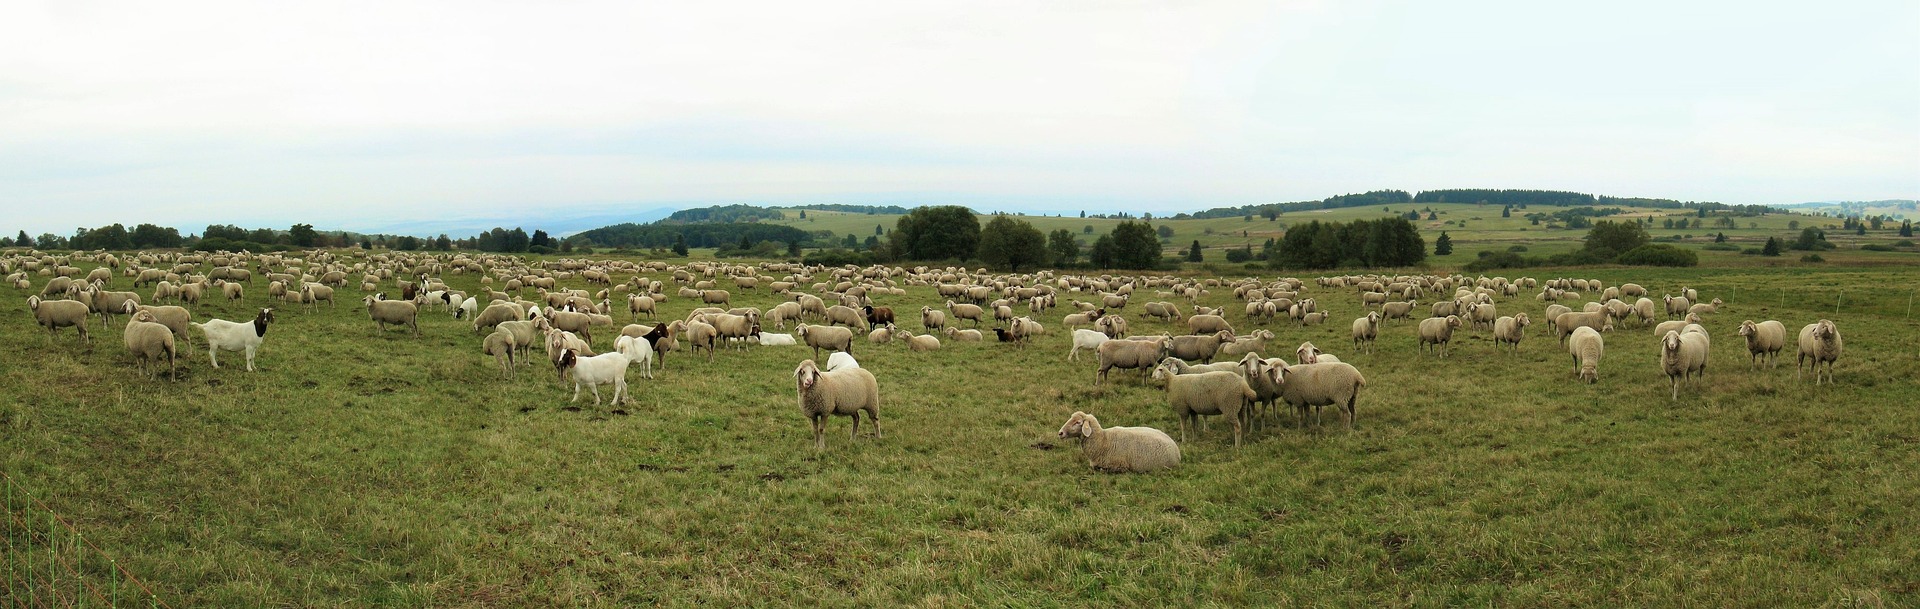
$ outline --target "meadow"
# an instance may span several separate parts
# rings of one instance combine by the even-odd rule
[[[1106,424],[1179,429],[1162,392],[1132,372],[1095,386],[1092,359],[1068,363],[1064,305],[1037,317],[1051,332],[1028,346],[949,342],[932,354],[858,341],[853,354],[880,380],[884,437],[848,440],[846,418],[833,419],[822,453],[796,406],[792,369],[812,354],[803,347],[756,347],[697,357],[673,352],[652,381],[630,372],[633,405],[575,404],[543,358],[505,380],[466,321],[423,310],[420,335],[374,329],[350,285],[338,306],[281,307],[252,374],[230,353],[212,370],[198,331],[177,382],[134,367],[119,340],[124,316],[83,345],[69,328],[53,338],[32,324],[24,291],[2,286],[0,370],[0,469],[171,606],[371,606],[465,607],[690,605],[973,606],[1916,606],[1920,594],[1920,401],[1911,304],[1918,274],[1864,253],[1821,265],[1715,264],[1693,269],[1531,269],[1506,275],[1636,281],[1658,294],[1690,287],[1728,304],[1706,321],[1714,339],[1708,376],[1671,401],[1650,330],[1633,325],[1609,332],[1598,385],[1576,383],[1568,356],[1537,321],[1516,355],[1495,351],[1487,331],[1460,331],[1446,360],[1418,353],[1412,322],[1385,322],[1373,354],[1354,353],[1347,324],[1363,311],[1352,290],[1307,289],[1333,317],[1326,326],[1250,325],[1229,288],[1213,288],[1199,303],[1225,307],[1237,330],[1271,329],[1281,353],[1308,339],[1358,367],[1367,377],[1356,426],[1301,429],[1282,417],[1237,448],[1222,423],[1184,444],[1180,468],[1150,475],[1098,474],[1057,430],[1073,410],[1093,412]],[[1792,331],[1823,317],[1837,321],[1847,346],[1830,387],[1795,379],[1791,344],[1777,368],[1752,369],[1735,327],[1743,319],[1779,319]],[[9,519],[4,606],[37,606],[50,591],[23,585],[25,532]],[[195,318],[247,319],[269,303],[257,278],[244,301],[193,306]],[[1141,289],[1124,313],[1138,334],[1185,330],[1139,314],[1154,290]],[[874,299],[903,312],[943,303],[930,287]],[[1498,302],[1501,313],[1540,316],[1545,305],[1528,292]],[[1176,245],[1212,226],[1267,225],[1226,218],[1182,226]],[[735,306],[771,307],[780,296],[735,289]],[[478,275],[444,274],[452,288],[477,291]],[[697,304],[673,297],[660,317],[681,317]],[[29,499],[8,495],[9,515],[29,513]],[[903,314],[900,326],[919,332],[918,315]],[[105,567],[81,567],[103,583]]]

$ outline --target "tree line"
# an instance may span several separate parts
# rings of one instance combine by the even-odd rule
[[[1326,269],[1340,267],[1403,267],[1416,265],[1424,261],[1426,254],[1425,242],[1414,225],[1405,218],[1396,216],[1373,220],[1357,220],[1346,223],[1313,221],[1303,225],[1292,225],[1274,245],[1268,256],[1270,262],[1275,268],[1294,269]]]

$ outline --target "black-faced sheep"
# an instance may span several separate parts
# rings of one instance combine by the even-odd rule
[[[816,451],[825,449],[825,425],[827,416],[850,416],[853,420],[850,439],[858,439],[859,412],[866,412],[874,428],[876,440],[883,437],[878,423],[879,393],[876,378],[864,368],[839,369],[829,372],[821,371],[812,359],[801,362],[794,372],[800,409],[813,427]]]
[[[1178,445],[1165,433],[1157,429],[1146,427],[1124,427],[1102,428],[1095,415],[1076,411],[1057,433],[1060,439],[1077,438],[1082,440],[1083,452],[1091,467],[1097,470],[1116,473],[1137,472],[1148,472],[1175,467],[1179,464],[1181,455]]]

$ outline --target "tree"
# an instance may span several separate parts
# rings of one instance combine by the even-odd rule
[[[1018,272],[1024,267],[1029,268],[1043,264],[1048,258],[1047,236],[1027,222],[1003,214],[995,217],[981,230],[976,257],[992,267],[1005,269],[1011,272]]]
[[[535,246],[541,246],[552,247],[553,245],[551,237],[544,230],[536,229],[533,233],[530,239],[530,247]]]
[[[1076,261],[1080,253],[1080,247],[1072,232],[1066,229],[1056,229],[1049,234],[1048,249],[1054,265],[1059,266],[1069,265]]]
[[[801,243],[796,240],[794,241],[789,241],[787,250],[789,257],[797,257],[801,256],[802,250]],[[678,249],[684,249],[683,245]]]
[[[677,255],[683,257],[688,255],[688,246],[687,246],[684,233],[676,235],[675,241],[672,247],[672,251]]]
[[[15,240],[15,245],[21,247],[32,247],[35,243],[24,230],[20,230]],[[1904,228],[1903,231],[1910,230]]]
[[[913,260],[965,259],[977,253],[981,233],[979,222],[971,210],[960,206],[928,206],[914,209],[898,221],[891,236],[901,257]]]
[[[1437,212],[1429,212],[1427,219],[1431,221],[1438,220],[1437,216]]]
[[[452,249],[452,243],[450,239],[446,234],[443,233],[433,240],[433,249],[440,251],[448,251]]]
[[[1105,269],[1113,268],[1116,262],[1116,254],[1117,248],[1112,234],[1099,236],[1092,246],[1089,253],[1089,259],[1091,263],[1100,268]]]
[[[1082,209],[1079,213],[1079,217],[1081,218],[1085,218],[1086,216],[1086,212]]]
[[[803,209],[799,211],[798,217],[801,219],[807,219],[807,215],[806,210]]]
[[[1411,210],[1403,216],[1408,220],[1412,221],[1416,221],[1420,220],[1420,215],[1418,211]]]
[[[311,224],[293,224],[289,230],[288,235],[289,244],[299,247],[312,247],[317,234]]]
[[[1254,255],[1251,248],[1251,243],[1245,245],[1240,249],[1228,249],[1225,253],[1225,257],[1228,262],[1235,263],[1243,263],[1253,259]]]
[[[1805,250],[1826,249],[1821,245],[1825,242],[1824,231],[1814,226],[1803,229],[1796,243],[1792,245],[1792,249],[1799,250]]]
[[[1507,218],[1511,217],[1511,205],[1503,207],[1502,214],[1501,214],[1503,218]]]
[[[1783,245],[1780,239],[1770,236],[1766,242],[1762,249],[1762,255],[1767,256],[1778,256],[1782,254]]]
[[[1715,243],[1725,243],[1727,240],[1727,238],[1723,231],[1722,233],[1718,233],[1715,239]]]
[[[397,243],[397,249],[404,251],[414,251],[419,249],[420,245],[420,240],[412,236],[403,236],[398,238]]]
[[[1175,233],[1172,227],[1167,225],[1162,225],[1155,231],[1160,239],[1171,239]]]
[[[1800,230],[1800,222],[1797,220],[1791,220],[1788,225],[1790,230]]]
[[[875,236],[881,236],[885,234],[885,230],[883,225],[876,224]]]
[[[1863,224],[1856,224],[1856,235],[1860,235],[1864,236],[1866,233],[1866,226]]]
[[[1189,248],[1186,260],[1190,262],[1203,262],[1203,257],[1201,244],[1198,240],[1194,240]]]
[[[1443,256],[1451,254],[1453,250],[1451,238],[1446,231],[1442,231],[1439,237],[1436,239],[1434,253],[1437,256]]]
[[[1149,223],[1125,221],[1118,224],[1110,234],[1113,238],[1114,256],[1113,264],[1116,268],[1129,269],[1152,269],[1159,265],[1161,258],[1161,247],[1156,231]]]
[[[373,249],[373,245],[369,238],[363,236],[359,243],[360,247],[364,250],[369,250]]]
[[[1082,231],[1083,234],[1093,234],[1095,231],[1093,225],[1084,225]],[[1084,212],[1082,212],[1082,217],[1084,217]]]
[[[1648,243],[1651,239],[1647,232],[1636,222],[1615,222],[1602,220],[1594,223],[1585,238],[1584,251],[1602,260],[1610,261],[1621,253],[1628,251]]]
[[[153,248],[174,248],[181,247],[182,239],[175,228],[143,223],[135,227],[130,236],[131,246],[136,249]]]
[[[1899,230],[1899,236],[1904,237],[1913,237],[1913,230],[1910,220],[1903,220],[1902,224]],[[25,235],[23,230],[20,240],[24,243],[21,244],[25,246]]]

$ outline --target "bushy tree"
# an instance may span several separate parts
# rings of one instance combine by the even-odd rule
[[[1159,265],[1161,257],[1161,247],[1155,228],[1144,222],[1123,221],[1109,234],[1113,237],[1114,257],[1113,265],[1118,268],[1127,269],[1153,269]]]
[[[676,236],[675,241],[672,247],[672,251],[677,255],[683,257],[688,255],[688,248],[684,233]]]
[[[20,230],[13,244],[20,247],[32,247],[35,243],[24,230]]]
[[[1116,254],[1117,248],[1112,234],[1099,236],[1090,248],[1089,255],[1090,262],[1097,267],[1104,269],[1114,268],[1116,261]]]
[[[1762,255],[1767,256],[1778,256],[1782,254],[1783,246],[1782,241],[1776,237],[1770,237],[1767,240],[1762,249]]]
[[[1899,230],[1899,236],[1904,237],[1913,237],[1913,232],[1911,222],[1910,220],[1903,220],[1902,224]],[[20,240],[24,242],[25,240],[25,235],[23,230]]]
[[[891,237],[895,242],[896,253],[907,259],[916,260],[964,259],[976,253],[980,238],[980,224],[970,209],[958,206],[928,206],[914,209],[898,221]]]
[[[1056,229],[1049,234],[1048,250],[1056,267],[1070,265],[1078,259],[1080,252],[1080,247],[1072,232],[1066,229]]]
[[[552,247],[554,244],[549,234],[540,229],[536,229],[531,236],[529,246],[541,246]]]
[[[1160,239],[1171,239],[1175,233],[1174,229],[1168,225],[1163,225],[1157,228],[1157,233]]]
[[[1030,268],[1044,263],[1048,256],[1047,237],[1029,223],[1006,215],[995,216],[981,231],[976,257],[995,269],[1003,268],[1011,272],[1019,272],[1023,267]]]
[[[136,249],[153,248],[174,248],[181,247],[183,240],[175,228],[144,223],[135,227],[130,236],[132,247]]]
[[[1621,253],[1628,251],[1649,243],[1651,239],[1647,232],[1636,222],[1623,222],[1599,221],[1594,223],[1586,236],[1583,251],[1602,261],[1610,261]]]

